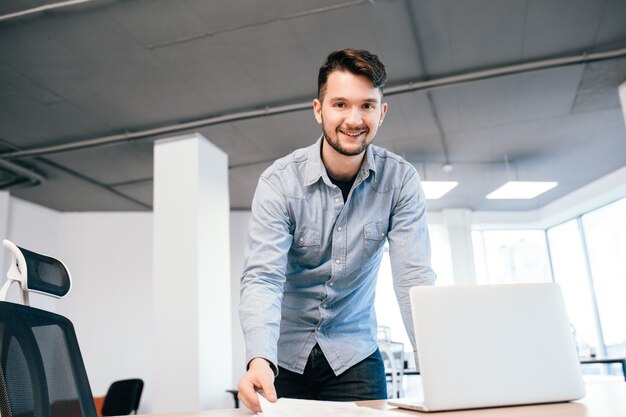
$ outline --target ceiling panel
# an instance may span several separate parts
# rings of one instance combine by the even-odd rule
[[[249,108],[258,103],[263,103],[266,98],[261,90],[254,81],[232,56],[231,48],[218,37],[205,39],[156,49],[151,51],[164,67],[168,69],[177,80],[177,84],[201,96],[206,107],[204,114],[213,115],[230,110],[236,109]]]
[[[626,20],[626,2],[622,0],[611,0],[606,2],[601,21],[595,39],[597,48],[593,48],[596,50],[605,50],[608,48],[619,47],[623,46],[623,40],[626,34],[626,26],[624,23]]]
[[[34,82],[7,65],[0,58],[0,97],[5,97],[10,95],[14,95],[31,98],[47,104],[53,103],[63,100],[58,96],[46,88]]]
[[[374,2],[364,8],[368,26],[375,41],[375,48],[385,60],[389,79],[388,85],[392,85],[400,81],[419,79],[422,74],[422,65],[420,61],[416,35],[413,30],[409,1],[394,0],[385,2]],[[393,30],[386,30],[386,28],[393,28]]]
[[[327,10],[331,11],[336,8],[341,8],[342,5],[348,6],[355,3],[354,1],[339,2],[331,0],[241,0],[237,1],[225,0],[214,0],[208,3],[204,0],[189,1],[189,6],[206,22],[213,31],[228,31],[238,28],[266,24],[274,21],[295,18],[300,15],[311,14],[326,14]]]
[[[229,155],[229,165],[231,165],[233,160],[237,161],[237,155],[243,152],[255,153],[261,150],[253,138],[250,138],[244,134],[233,124],[228,124],[223,124],[207,127],[199,130],[207,139]]]
[[[620,107],[618,92],[619,85],[626,80],[626,58],[609,61],[597,62],[586,65],[580,84],[576,93],[576,98],[572,108],[572,113],[588,112]]]
[[[0,137],[20,148],[29,148],[59,143],[63,143],[80,138],[87,134],[94,134],[101,131],[105,126],[91,114],[80,109],[65,101],[48,103],[42,102],[36,97],[28,95],[17,95],[0,96]]]
[[[145,207],[88,182],[78,181],[73,177],[56,170],[49,170],[47,182],[40,186],[13,190],[12,195],[25,200],[60,211],[140,211],[147,210]]]
[[[527,16],[525,28],[525,36],[523,50],[525,59],[534,59],[552,55],[557,51],[562,51],[561,54],[575,54],[585,52],[591,52],[597,33],[601,27],[603,13],[606,6],[606,0],[588,0],[555,0],[549,1],[533,0],[528,2]]]
[[[526,4],[525,0],[513,1],[483,0],[470,2],[455,0],[445,0],[434,2],[419,2],[414,9],[417,28],[424,50],[426,69],[431,76],[453,73],[469,68],[481,68],[495,65],[505,62],[515,62],[521,60]],[[494,33],[499,34],[495,38]]]
[[[308,146],[314,142],[319,138],[321,131],[313,115],[313,110],[309,111],[302,111],[278,115],[277,116],[246,120],[235,123],[235,126],[246,136],[252,141],[254,141],[257,148],[263,150],[258,155],[265,155],[257,160],[263,161],[269,155],[275,159],[285,155],[298,148]],[[243,151],[241,156],[249,160],[250,153]],[[233,158],[231,162],[235,165],[241,163],[238,159]]]
[[[123,2],[119,6],[109,9],[107,15],[119,25],[121,29],[132,36],[137,42],[147,48],[156,45],[200,36],[210,31],[209,27],[201,18],[188,1],[180,2],[174,2],[166,0],[136,0]],[[204,3],[210,8],[210,3]]]
[[[153,183],[152,179],[147,181],[141,181],[125,184],[117,185],[113,188],[121,193],[141,202],[146,206],[151,207],[153,206]]]
[[[153,145],[151,141],[134,141],[134,142],[122,145],[96,148],[90,148],[71,152],[67,152],[50,155],[45,158],[70,169],[104,184],[110,185],[151,178],[153,174]]]
[[[310,57],[308,60],[314,63],[312,68],[308,68],[307,72],[313,74],[314,93],[317,86],[317,70],[324,62],[326,57],[331,51],[341,48],[367,49],[374,53],[382,55],[384,51],[379,50],[375,33],[379,29],[369,25],[369,11],[372,6],[369,2],[363,2],[353,7],[339,9],[331,13],[321,15],[311,16],[298,22],[289,22],[293,32],[302,44],[306,55]],[[309,82],[310,77],[305,79]]]
[[[238,51],[231,56],[238,65],[263,93],[266,101],[271,102],[283,102],[295,97],[309,97],[313,100],[316,89],[315,66],[309,65],[306,55],[297,37],[293,35],[290,25],[282,22],[277,22],[264,26],[251,28],[224,35],[223,43],[230,51]],[[302,83],[304,73],[310,81],[309,83]],[[237,80],[232,79],[232,86],[236,86]],[[256,39],[255,43],[249,40]]]

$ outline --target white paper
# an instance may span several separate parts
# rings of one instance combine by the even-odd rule
[[[347,417],[360,416],[397,417],[399,414],[365,407],[359,407],[353,402],[338,402],[307,400],[280,398],[276,403],[271,403],[259,394],[259,400],[261,407],[263,417],[322,417],[326,416],[333,417]]]

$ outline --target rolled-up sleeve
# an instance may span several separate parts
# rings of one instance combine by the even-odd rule
[[[417,172],[413,168],[406,173],[400,192],[398,200],[391,214],[388,236],[390,257],[395,291],[404,324],[415,351],[415,340],[409,293],[410,287],[420,285],[433,285],[436,277],[431,265],[431,257],[430,242],[426,219],[426,208],[424,195]]]
[[[288,252],[292,242],[292,235],[290,231],[290,219],[286,200],[278,184],[272,183],[271,179],[262,176],[259,181],[252,204],[252,213],[246,245],[246,262],[241,280],[239,313],[246,346],[246,364],[255,357],[262,357],[277,365],[277,344],[279,336],[281,315],[281,307]]]

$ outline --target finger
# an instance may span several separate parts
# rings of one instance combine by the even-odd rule
[[[238,388],[239,391],[238,396],[239,400],[252,412],[257,413],[261,411],[261,409],[256,391],[253,385],[250,381],[240,381]]]
[[[277,402],[277,396],[274,384],[273,383],[273,374],[269,377],[265,377],[260,379],[261,386],[264,396],[268,401],[273,402]]]

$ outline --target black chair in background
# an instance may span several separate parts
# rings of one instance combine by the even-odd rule
[[[105,397],[101,412],[102,416],[112,416],[136,414],[139,404],[144,384],[141,379],[129,379],[117,381],[111,384]]]
[[[60,315],[29,306],[29,291],[61,298],[71,290],[71,279],[68,270],[59,260],[20,248],[5,239],[2,243],[13,255],[6,283],[0,291],[0,416],[65,417],[98,417],[72,322]],[[5,301],[9,287],[14,282],[19,284],[23,305]]]

